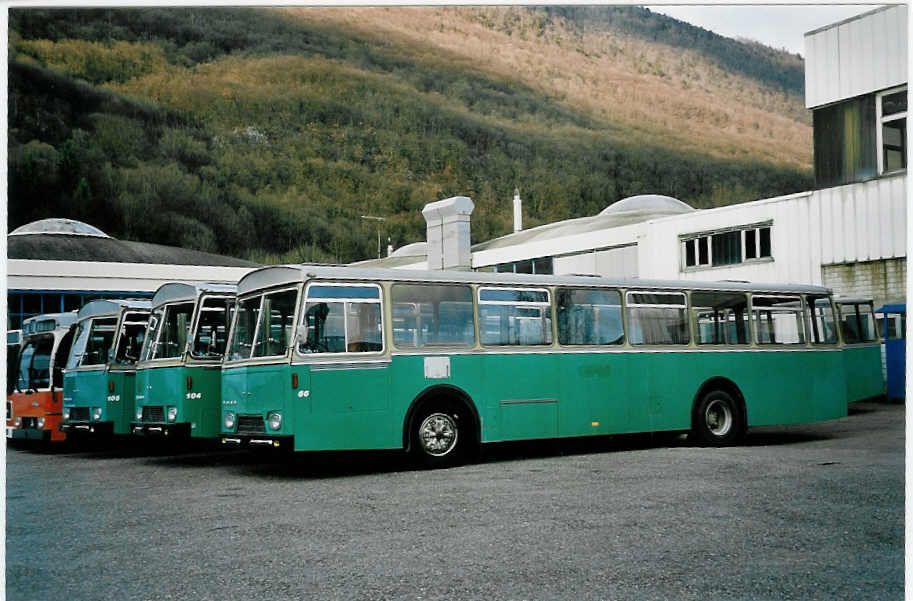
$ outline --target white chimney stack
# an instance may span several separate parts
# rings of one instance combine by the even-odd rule
[[[522,201],[520,197],[518,188],[515,188],[515,193],[513,199],[513,215],[514,233],[518,232],[522,230]]]
[[[471,269],[470,226],[470,216],[475,206],[469,197],[458,196],[426,204],[422,211],[427,227],[428,259],[428,270],[461,270],[466,271]]]

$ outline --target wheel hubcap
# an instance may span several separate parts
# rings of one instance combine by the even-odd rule
[[[458,434],[457,425],[451,416],[441,413],[436,413],[427,417],[422,423],[419,430],[419,440],[424,451],[433,456],[442,456],[452,451],[456,445]]]
[[[708,405],[705,414],[705,421],[710,432],[715,436],[721,437],[726,435],[731,429],[733,425],[733,414],[728,404],[720,400],[713,400]]]

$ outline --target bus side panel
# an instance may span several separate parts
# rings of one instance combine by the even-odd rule
[[[108,373],[108,380],[113,382],[113,392],[106,388],[105,398],[107,402],[103,421],[113,421],[113,434],[130,434],[130,423],[133,419],[135,408],[135,383],[136,377],[135,372],[128,372],[114,371]]]
[[[846,397],[843,374],[842,356],[840,351],[753,352],[754,376],[736,383],[742,391],[746,401],[749,426],[776,425],[820,421],[847,416]]]
[[[884,394],[884,381],[882,372],[880,344],[876,343],[871,345],[847,346],[842,351],[846,384],[846,391],[848,402],[854,402]]]
[[[220,427],[221,387],[221,369],[217,366],[185,366],[181,371],[175,405],[179,408],[177,421],[191,424],[191,438],[208,438],[218,436]],[[191,377],[191,390],[187,389],[187,377]]]
[[[501,355],[490,355],[478,358],[483,392],[481,397],[489,415],[496,416],[497,431],[492,428],[490,440],[514,440],[557,437],[559,433],[559,414],[562,404],[559,372],[561,361],[560,355],[549,353],[508,353]]]
[[[390,378],[394,367],[392,363],[353,362],[336,364],[310,365],[308,372],[310,395],[305,399],[294,399],[296,405],[304,405],[304,411],[296,411],[295,450],[338,450],[400,448],[402,440],[400,426],[389,407]],[[285,390],[293,392],[290,386],[291,374],[287,371],[281,380]],[[304,366],[293,366],[298,371]]]
[[[644,393],[640,388],[637,366],[642,368],[647,364],[629,353],[572,353],[557,355],[559,362],[555,371],[561,382],[561,393],[560,436],[577,436],[593,434],[613,434],[650,431],[651,425]]]

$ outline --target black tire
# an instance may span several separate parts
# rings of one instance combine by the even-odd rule
[[[725,446],[734,444],[742,438],[745,432],[745,419],[740,405],[731,394],[723,390],[714,390],[705,394],[700,400],[695,408],[693,419],[693,433],[697,441],[712,446]]]
[[[410,425],[410,452],[417,465],[426,468],[444,468],[459,465],[466,461],[471,451],[476,445],[472,422],[467,410],[458,404],[450,402],[425,403],[414,415]]]

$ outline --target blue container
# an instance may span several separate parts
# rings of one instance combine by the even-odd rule
[[[875,312],[883,314],[882,318],[885,347],[886,378],[887,382],[886,390],[888,398],[901,400],[905,398],[905,337],[906,325],[905,314],[906,310],[905,303],[883,305]]]

